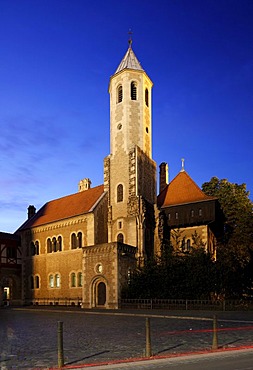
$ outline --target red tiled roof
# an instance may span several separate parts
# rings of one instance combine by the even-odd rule
[[[158,196],[158,207],[166,207],[174,205],[210,200],[215,198],[211,196],[207,196],[191,178],[186,171],[181,171],[165,188]]]
[[[47,202],[35,215],[24,223],[17,231],[23,230],[29,228],[42,225],[53,222],[83,214],[89,212],[104,192],[104,187],[105,186],[101,185],[96,187],[80,192]]]

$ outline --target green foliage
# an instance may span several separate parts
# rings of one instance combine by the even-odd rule
[[[190,254],[181,255],[177,253],[173,254],[169,251],[167,256],[166,253],[160,258],[147,264],[140,270],[134,273],[130,283],[128,289],[124,291],[124,297],[133,298],[175,298],[202,299],[209,298],[214,288],[212,277],[213,275],[214,263],[211,258],[202,248],[194,250]]]
[[[246,190],[246,184],[239,185],[231,183],[224,179],[220,180],[214,176],[210,181],[203,184],[202,189],[208,195],[217,197],[225,216],[225,236],[222,243],[217,246],[216,262],[212,259],[210,255],[205,252],[205,244],[196,232],[192,236],[193,244],[190,253],[182,253],[181,243],[182,233],[180,229],[171,230],[171,234],[175,247],[175,251],[168,240],[164,240],[161,257],[148,263],[141,269],[134,273],[129,285],[124,292],[124,296],[130,298],[170,298],[207,299],[215,296],[219,298],[240,298],[253,296],[253,205]]]

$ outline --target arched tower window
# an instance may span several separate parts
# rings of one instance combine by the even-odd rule
[[[148,108],[149,105],[149,93],[147,87],[145,90],[145,103]]]
[[[137,100],[137,83],[135,82],[131,82],[131,100]]]
[[[124,243],[124,237],[122,233],[119,233],[117,237],[117,242]]]
[[[119,85],[117,89],[117,103],[118,103],[122,102],[123,98],[123,89],[122,85]]]
[[[123,200],[123,185],[121,184],[120,183],[117,187],[117,202],[122,202]]]

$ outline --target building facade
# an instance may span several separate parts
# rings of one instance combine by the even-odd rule
[[[169,184],[167,178],[167,166],[164,162],[160,167],[160,193],[157,199],[156,164],[152,158],[152,82],[135,55],[130,40],[128,49],[117,69],[110,79],[109,87],[110,101],[110,153],[104,160],[104,184],[93,188],[89,179],[80,180],[77,193],[48,202],[37,213],[33,205],[28,207],[28,220],[15,232],[20,238],[22,253],[22,300],[23,304],[80,305],[84,308],[102,307],[107,308],[119,308],[122,288],[128,283],[132,271],[161,252],[166,237],[173,241],[173,230],[181,229],[179,244],[174,244],[175,248],[179,245],[182,251],[187,247],[191,248],[193,242],[190,236],[193,232],[199,233],[208,251],[215,253],[216,242],[215,227],[211,228],[210,223],[215,222],[215,199],[205,196],[184,170]]]

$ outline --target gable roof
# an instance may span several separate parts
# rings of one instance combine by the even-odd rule
[[[182,170],[162,191],[158,196],[157,201],[159,207],[167,207],[182,204],[211,200],[216,199],[215,197],[210,196],[206,195],[192,179],[185,170]]]
[[[134,53],[131,47],[131,43],[126,53],[118,67],[115,73],[115,74],[123,70],[124,69],[129,69],[140,70],[144,71],[140,63]]]
[[[99,200],[104,193],[104,187],[105,186],[101,185],[96,187],[80,192],[73,194],[57,199],[48,202],[40,208],[38,212],[32,217],[25,222],[16,232],[32,227],[39,226],[49,223],[65,219],[87,213],[92,211],[93,208]]]

